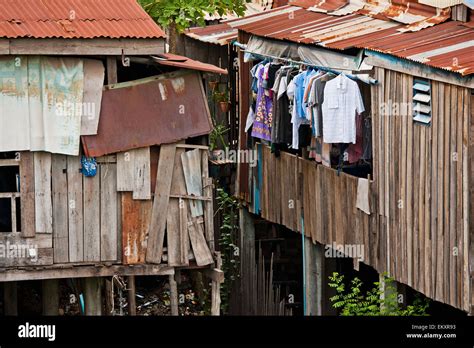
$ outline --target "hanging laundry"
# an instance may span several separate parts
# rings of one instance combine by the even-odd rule
[[[292,100],[291,122],[292,124],[292,149],[299,149],[299,127],[303,124],[309,124],[309,121],[306,119],[304,110],[303,101],[305,85],[304,86],[304,81],[308,71],[304,71],[296,76],[291,80],[287,90],[287,94],[290,100]]]
[[[260,65],[256,71],[256,75],[258,79],[257,90],[256,110],[255,114],[255,118],[251,135],[254,137],[269,141],[271,140],[271,130],[273,101],[271,96],[266,95],[266,91],[263,86],[264,74],[265,66]]]
[[[356,143],[354,144],[350,144],[348,148],[347,147],[348,161],[350,164],[357,163],[362,157],[363,153],[363,127],[362,122],[363,124],[363,119],[362,115],[357,115],[356,118]]]
[[[341,73],[339,76],[327,82],[324,91],[324,101],[322,105],[323,127],[323,141],[326,143],[356,143],[356,124],[355,120],[356,114],[360,114],[365,111],[360,91],[357,83]]]
[[[292,67],[287,66],[282,68],[277,72],[272,92],[273,90],[273,108],[272,131],[272,136],[271,140],[273,144],[282,144],[286,145],[292,143],[291,113],[290,112],[290,101],[286,92],[287,92],[288,85],[292,75],[291,75],[294,70]]]
[[[322,130],[322,105],[324,101],[324,89],[327,82],[335,78],[337,76],[329,72],[318,76],[311,81],[311,85],[309,94],[308,99],[308,106],[310,107],[312,116],[311,120],[312,122],[313,136],[317,137],[321,137],[323,133]]]

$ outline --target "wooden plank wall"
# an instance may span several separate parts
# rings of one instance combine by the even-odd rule
[[[99,163],[96,177],[85,177],[80,171],[80,157],[57,155],[53,154],[52,159],[52,167],[51,174],[53,205],[52,209],[53,215],[54,263],[74,263],[108,261],[117,261],[118,257],[117,247],[118,235],[118,195],[116,185],[116,163]]]
[[[373,133],[376,152],[374,167],[375,194],[378,198],[379,233],[387,236],[386,253],[388,264],[387,271],[393,277],[430,297],[466,311],[470,310],[469,288],[470,276],[468,271],[469,257],[468,252],[469,230],[468,226],[469,202],[468,169],[469,159],[468,146],[470,118],[470,93],[468,89],[435,81],[431,82],[432,106],[432,121],[430,125],[412,122],[412,76],[376,67],[376,78],[384,84],[373,87]]]
[[[172,144],[160,147],[136,149],[129,152],[97,158],[97,174],[92,177],[85,177],[81,171],[80,156],[68,156],[38,152],[21,154],[20,170],[22,179],[20,196],[26,207],[22,222],[23,229],[2,236],[3,241],[32,245],[38,244],[40,261],[0,259],[0,267],[10,267],[59,264],[121,263],[125,264],[166,263],[171,266],[188,266],[190,260],[201,266],[214,264],[213,183],[209,177],[208,158],[208,148],[200,145]],[[155,253],[159,255],[152,260],[148,258]],[[153,186],[154,196],[150,191]],[[159,197],[166,197],[166,202]]]
[[[376,78],[380,83],[371,89],[374,161],[373,179],[370,183],[369,199],[372,212],[370,216],[355,208],[358,178],[347,175],[285,153],[276,158],[267,146],[263,146],[262,166],[263,174],[259,185],[262,218],[285,226],[294,231],[302,232],[298,221],[302,215],[298,209],[302,207],[305,233],[315,241],[325,244],[364,244],[365,263],[372,266],[380,273],[386,272],[396,280],[409,286],[431,298],[469,312],[471,308],[471,279],[469,263],[474,263],[469,224],[469,214],[474,215],[473,209],[469,202],[474,199],[474,189],[469,186],[469,177],[474,177],[472,161],[469,156],[474,143],[474,126],[471,122],[471,97],[469,89],[432,81],[432,121],[429,126],[412,121],[412,76],[376,67]],[[288,203],[292,198],[297,204],[293,210]]]
[[[303,215],[305,236],[311,237],[313,241],[325,244],[360,244],[365,246],[364,255],[366,264],[376,265],[377,252],[368,246],[380,244],[379,235],[373,233],[374,225],[367,214],[356,208],[358,178],[342,173],[338,175],[337,171],[287,153],[281,153],[279,157],[275,157],[267,146],[262,146],[262,168],[263,172],[261,186],[261,210],[262,218],[271,222],[281,224],[294,231],[302,232],[301,219]],[[369,197],[369,202],[374,202],[375,197]],[[369,190],[372,195],[375,190]]]

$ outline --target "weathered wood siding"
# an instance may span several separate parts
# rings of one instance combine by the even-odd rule
[[[212,181],[209,177],[208,160],[208,148],[204,146],[180,144],[169,144],[158,148],[144,148],[97,158],[97,174],[92,177],[85,177],[81,172],[80,156],[68,156],[38,152],[21,154],[19,163],[21,174],[21,191],[15,194],[25,203],[26,208],[21,230],[0,234],[0,244],[28,245],[37,250],[37,261],[29,256],[0,258],[0,268],[13,268],[23,266],[48,266],[64,264],[122,264],[126,265],[152,263],[174,266],[188,266],[192,260],[200,267],[213,264],[214,239],[213,222]],[[170,156],[166,156],[166,149],[172,149]],[[157,254],[152,261],[146,256]],[[153,186],[154,194],[150,194]]]
[[[388,273],[396,279],[437,300],[468,311],[470,306],[469,292],[470,286],[468,245],[469,241],[469,177],[468,173],[469,155],[470,93],[469,89],[435,81],[431,81],[431,96],[432,118],[430,126],[412,121],[412,76],[376,67],[376,76],[380,84],[372,88],[372,105],[375,192],[378,203],[378,232],[387,237],[385,254]]]
[[[303,216],[305,235],[322,244],[364,244],[364,262],[381,273],[386,272],[395,279],[436,300],[469,312],[471,308],[471,279],[468,262],[473,263],[472,229],[468,215],[474,216],[471,202],[474,198],[474,191],[469,179],[474,176],[471,153],[474,142],[474,126],[471,122],[472,109],[470,90],[432,80],[432,121],[428,126],[412,121],[412,76],[376,67],[376,78],[379,82],[371,90],[373,151],[373,179],[370,183],[369,197],[371,216],[356,208],[358,178],[347,175],[286,153],[276,158],[265,145],[262,149],[257,169],[253,170],[252,178],[259,203],[251,208],[265,219],[299,232],[303,230],[301,220]]]

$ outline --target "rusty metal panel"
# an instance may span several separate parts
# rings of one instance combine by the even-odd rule
[[[122,256],[123,264],[141,264],[145,263],[146,244],[145,243],[147,231],[150,223],[152,207],[152,200],[133,200],[131,192],[123,192],[121,196],[122,214],[121,218],[122,222]]]
[[[170,66],[187,69],[200,71],[209,72],[220,74],[226,74],[228,73],[226,69],[223,69],[211,64],[205,63],[182,56],[174,54],[169,53],[165,53],[153,57],[154,61],[159,64],[163,65]]]
[[[306,44],[314,44],[332,49],[344,50],[352,48],[368,49],[423,63],[427,65],[467,75],[474,72],[474,28],[471,24],[452,21],[447,21],[450,17],[450,8],[438,9],[422,4],[415,0],[401,0],[373,2],[369,1],[351,2],[335,11],[329,11],[322,8],[330,6],[337,7],[345,0],[294,0],[286,7],[269,15],[265,14],[230,22],[230,26],[246,33],[263,37]]]
[[[212,128],[211,120],[199,73],[185,70],[139,80],[106,86],[103,93],[99,126],[97,135],[83,136],[82,141],[86,156],[96,157],[108,154],[125,151],[130,149],[175,142],[186,138],[208,134]]]
[[[135,0],[30,0],[26,1],[8,0],[0,0],[0,37],[9,38],[19,38],[23,37],[34,38],[96,38],[100,37],[115,38],[164,38],[165,34]]]

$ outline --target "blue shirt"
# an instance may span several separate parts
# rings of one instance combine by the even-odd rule
[[[313,70],[314,69],[309,69],[297,75],[294,79],[295,86],[296,90],[295,91],[295,95],[296,113],[299,118],[306,118],[305,111],[306,105],[304,105],[303,101],[305,89],[311,77],[317,74],[317,71]]]

